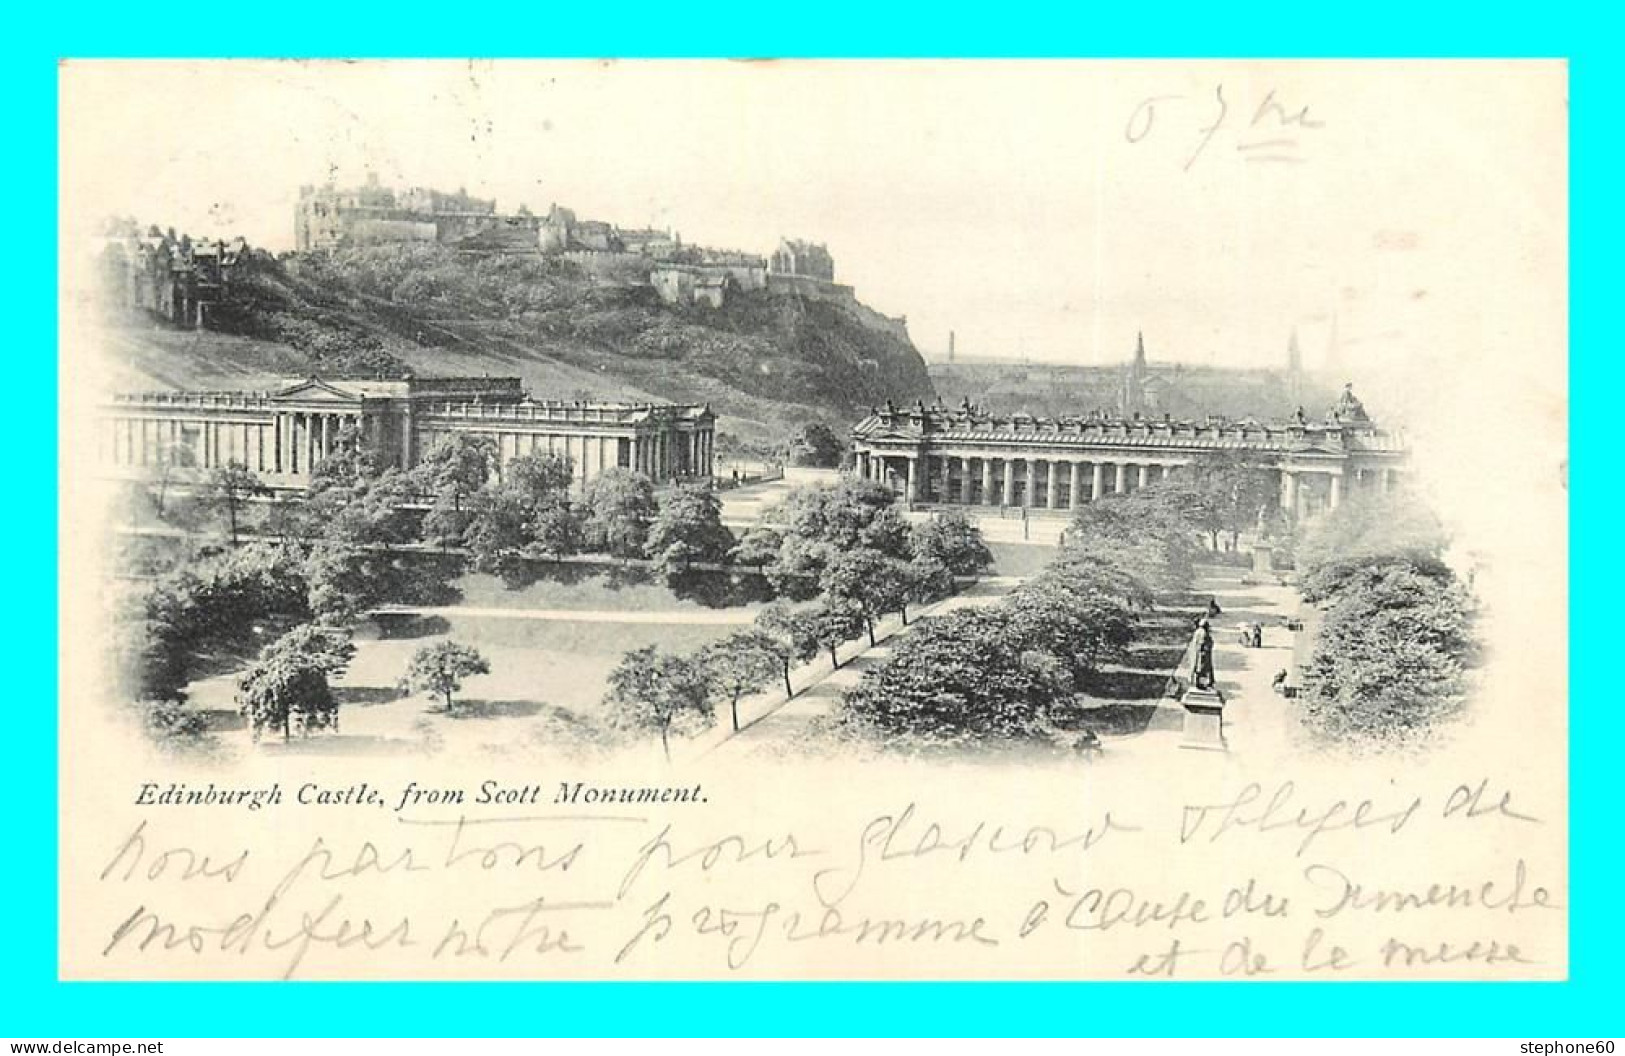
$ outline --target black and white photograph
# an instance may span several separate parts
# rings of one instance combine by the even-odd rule
[[[1558,61],[70,60],[60,67],[63,590],[61,972],[72,979],[1565,979],[1568,970],[1567,67]]]

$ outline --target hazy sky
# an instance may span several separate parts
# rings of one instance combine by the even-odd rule
[[[262,247],[291,248],[298,186],[328,180],[464,188],[510,209],[567,204],[583,217],[675,227],[688,241],[768,253],[781,235],[827,241],[841,279],[879,310],[907,316],[917,346],[939,359],[953,328],[962,355],[1122,363],[1142,329],[1152,358],[1236,365],[1280,365],[1295,326],[1308,363],[1353,381],[1379,421],[1406,423],[1415,469],[1469,542],[1534,571],[1522,589],[1562,588],[1546,572],[1563,539],[1567,445],[1567,70],[1560,62],[1419,63],[1083,62],[715,63],[550,63],[66,62],[61,73],[62,236],[71,248],[106,214],[125,214],[199,235],[243,235]]]
[[[1311,367],[1338,356],[1337,369],[1428,363],[1441,344],[1493,351],[1540,338],[1565,269],[1566,77],[1562,64],[825,62],[537,63],[126,62],[66,64],[62,84],[64,198],[69,231],[111,212],[200,234],[242,234],[259,246],[292,248],[294,203],[301,183],[359,183],[370,170],[386,184],[458,188],[542,212],[552,201],[618,224],[671,226],[692,242],[768,253],[781,235],[827,241],[841,279],[878,310],[906,316],[918,347],[938,359],[955,329],[960,354],[1098,363],[1122,361],[1143,329],[1152,358],[1244,365],[1278,365],[1295,326]]]

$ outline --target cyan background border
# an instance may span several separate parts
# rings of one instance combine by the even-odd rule
[[[1621,607],[1601,553],[1614,524],[1608,412],[1620,390],[1617,340],[1622,128],[1617,17],[1600,4],[1487,5],[1194,3],[884,7],[875,3],[759,4],[388,4],[299,3],[22,5],[7,12],[0,35],[9,213],[3,254],[6,370],[14,400],[5,418],[12,502],[0,522],[9,559],[1,614],[9,663],[1,712],[10,754],[0,792],[0,1036],[513,1036],[575,1034],[1044,1034],[1605,1036],[1622,1031],[1620,843],[1616,757],[1625,744],[1615,733],[1606,667]],[[1571,608],[1572,908],[1571,981],[1565,984],[209,984],[60,984],[55,981],[56,867],[56,645],[56,347],[55,298],[56,64],[61,57],[240,56],[1042,56],[1567,57],[1571,63],[1571,374],[1574,505]],[[1530,722],[1551,721],[1561,700],[1529,701]]]

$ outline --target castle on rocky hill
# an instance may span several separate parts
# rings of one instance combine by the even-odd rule
[[[538,255],[566,260],[590,274],[612,282],[648,285],[666,304],[720,309],[731,295],[762,290],[836,303],[863,316],[863,322],[907,341],[906,318],[885,316],[859,305],[853,287],[835,282],[834,258],[824,244],[785,237],[769,256],[683,243],[680,233],[652,228],[624,228],[605,220],[581,219],[573,210],[554,203],[543,215],[521,207],[511,214],[497,212],[496,201],[424,188],[394,191],[370,176],[364,186],[353,188],[303,186],[295,210],[295,247],[300,252],[322,252],[346,247],[386,244],[439,244],[467,253]]]

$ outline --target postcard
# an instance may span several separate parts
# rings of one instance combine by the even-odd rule
[[[59,973],[68,980],[1560,980],[1568,977],[1568,69],[1557,61],[435,61],[85,60],[60,65],[61,771]]]

